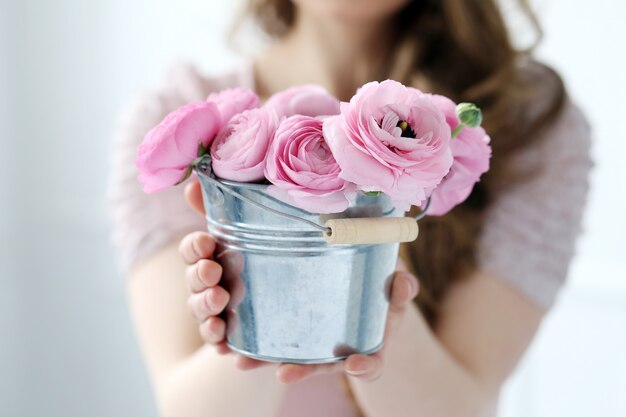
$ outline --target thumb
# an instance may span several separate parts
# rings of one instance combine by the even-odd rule
[[[199,181],[194,180],[187,183],[184,190],[185,198],[190,207],[199,213],[203,215],[205,214],[205,210],[202,195],[201,187]]]

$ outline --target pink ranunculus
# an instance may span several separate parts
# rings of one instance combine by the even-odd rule
[[[271,96],[264,105],[267,108],[274,109],[278,115],[287,117],[298,114],[312,117],[328,115],[335,115],[339,114],[340,103],[338,99],[331,95],[327,90],[320,86],[316,85],[303,85],[289,88]]]
[[[226,89],[219,92],[210,94],[207,99],[208,101],[216,103],[222,117],[222,125],[225,125],[234,116],[245,111],[259,106],[259,97],[252,90],[243,88],[233,88],[229,89]]]
[[[450,145],[451,131],[442,112],[437,108],[430,97],[416,89],[408,88],[395,81],[387,80],[381,83],[373,82],[365,84],[349,102],[341,104],[341,115],[328,118],[324,123],[324,134],[336,159],[342,170],[340,175],[343,179],[357,184],[359,189],[365,191],[379,191],[389,195],[396,208],[407,211],[413,205],[422,205],[432,190],[448,172],[452,163]]]
[[[254,182],[264,178],[265,158],[271,140],[279,124],[280,119],[275,112],[261,108],[247,110],[234,116],[219,132],[211,147],[212,167],[217,176],[224,179],[243,182]]]
[[[488,171],[491,154],[490,139],[482,127],[471,128],[464,126],[457,137],[451,140],[453,163],[450,171],[431,195],[431,203],[427,213],[431,215],[443,215],[449,212],[452,208],[466,199],[469,195],[482,174]],[[432,99],[445,116],[452,131],[460,124],[456,114],[456,104],[445,96],[433,95]]]
[[[182,107],[166,116],[163,121],[147,133],[138,150],[136,164],[140,171],[139,180],[144,184],[143,191],[149,193],[159,191],[182,181],[191,173],[190,168],[191,163],[198,157],[198,150],[201,143],[207,148],[214,139],[221,126],[220,114],[215,103],[209,102],[190,103]]]
[[[289,204],[313,213],[336,213],[344,211],[350,205],[345,193],[353,191],[354,186],[339,177],[340,168],[332,154],[323,136],[322,128],[323,122],[319,119],[307,116],[295,115],[283,120],[276,132],[268,153],[265,170],[265,176],[273,185],[268,188],[268,193]]]

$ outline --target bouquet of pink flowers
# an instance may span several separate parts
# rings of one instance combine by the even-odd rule
[[[137,164],[145,192],[155,192],[184,181],[190,176],[199,158],[210,153],[212,170],[218,178],[234,181],[269,183],[268,193],[286,203],[313,213],[340,213],[348,208],[351,194],[360,192],[370,195],[387,194],[397,209],[408,211],[412,205],[423,207],[430,198],[428,215],[443,215],[465,200],[482,174],[488,170],[491,153],[489,137],[481,126],[481,111],[471,103],[456,104],[444,96],[427,94],[392,80],[370,82],[361,87],[349,102],[340,102],[320,86],[308,85],[291,88],[273,95],[263,106],[254,91],[236,88],[209,95],[206,101],[188,104],[171,113],[147,134],[138,151]]]
[[[455,104],[449,98],[425,93],[392,80],[364,84],[349,102],[341,102],[321,87],[310,85],[291,88],[271,96],[262,106],[256,93],[239,87],[210,95],[206,101],[188,104],[170,114],[147,134],[139,149],[137,161],[145,192],[155,192],[184,181],[195,171],[200,180],[206,205],[207,228],[217,243],[215,257],[223,268],[220,284],[232,295],[228,310],[228,346],[235,351],[260,360],[302,363],[326,363],[344,358],[353,351],[369,355],[382,347],[389,296],[389,278],[395,269],[400,242],[414,241],[418,234],[417,220],[424,214],[443,215],[466,198],[482,174],[488,170],[491,150],[486,132],[481,127],[481,111],[470,103]],[[423,209],[416,217],[404,217],[413,204]]]

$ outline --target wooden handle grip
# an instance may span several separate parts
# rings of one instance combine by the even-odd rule
[[[374,217],[372,218],[358,218],[336,219],[328,220],[324,225],[332,230],[324,235],[327,242],[333,244],[373,244],[403,242],[409,242],[415,240],[418,234],[418,226],[415,219],[407,217]]]

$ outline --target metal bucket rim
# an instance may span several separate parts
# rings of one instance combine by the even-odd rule
[[[222,186],[237,198],[273,213],[276,215],[309,224],[315,228],[320,230],[324,233],[329,233],[330,228],[315,221],[306,219],[294,214],[289,214],[279,210],[271,208],[262,203],[250,199],[233,190],[233,188],[247,189],[251,191],[256,192],[274,200],[281,204],[306,215],[316,214],[302,209],[286,202],[277,199],[266,191],[273,184],[269,183],[263,184],[260,183],[242,182],[224,179],[215,175],[211,168],[211,160],[209,155],[204,155],[194,167],[197,177],[204,177],[210,181],[214,181]],[[421,220],[426,214],[429,208],[432,199],[429,197],[421,213],[413,217],[415,221]],[[381,193],[374,198],[379,199],[390,199],[385,193]],[[202,187],[204,190],[204,183]]]
[[[226,185],[252,189],[257,190],[264,190],[268,188],[271,184],[251,183],[234,181],[232,180],[227,180],[216,176],[215,179],[216,179],[220,182]],[[205,175],[207,174],[202,174]]]

